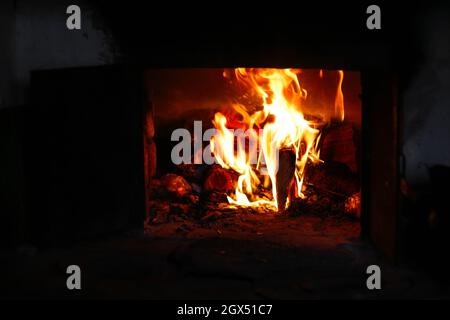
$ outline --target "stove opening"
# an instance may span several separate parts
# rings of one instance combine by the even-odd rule
[[[177,234],[191,237],[215,235],[237,238],[267,237],[275,241],[303,241],[304,235],[325,236],[322,241],[343,241],[360,236],[361,198],[361,131],[362,125],[360,72],[347,70],[256,68],[197,68],[193,69],[148,69],[145,73],[146,100],[144,128],[144,159],[147,214],[145,231],[162,236]]]

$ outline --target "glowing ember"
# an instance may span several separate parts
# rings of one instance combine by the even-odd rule
[[[234,110],[242,119],[230,121],[223,113],[216,113],[213,122],[217,132],[211,139],[211,150],[218,163],[224,168],[235,170],[240,175],[234,194],[228,196],[228,203],[241,206],[267,206],[275,210],[285,208],[278,208],[277,195],[277,174],[279,163],[279,150],[291,150],[295,155],[295,166],[294,179],[295,197],[303,197],[301,190],[305,172],[305,168],[309,159],[312,163],[320,161],[318,146],[321,134],[317,122],[305,119],[302,109],[302,105],[307,98],[307,92],[300,84],[298,77],[302,70],[297,69],[251,69],[239,68],[234,70],[233,78],[248,91],[249,96],[254,96],[259,100],[260,108],[240,103],[233,103]],[[343,77],[343,71],[339,71],[339,82],[335,102],[335,117],[343,121],[344,115],[344,99],[341,88]],[[272,194],[272,200],[262,199],[254,192],[263,185],[271,188]],[[261,175],[266,175],[270,179],[261,179]],[[292,199],[287,198],[286,207]],[[224,77],[229,75],[224,71]]]

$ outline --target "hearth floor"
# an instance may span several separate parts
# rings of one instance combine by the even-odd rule
[[[94,241],[84,242],[70,248],[39,250],[32,247],[22,247],[12,252],[2,253],[0,257],[3,273],[2,289],[0,295],[4,298],[129,298],[170,299],[247,299],[270,298],[276,299],[369,298],[438,298],[448,295],[448,291],[423,273],[406,268],[391,265],[381,260],[369,244],[359,240],[359,224],[355,221],[333,217],[323,218],[312,216],[287,217],[283,216],[238,214],[225,217],[209,217],[210,221],[192,222],[186,220],[147,225],[144,231]],[[73,264],[79,265],[82,272],[82,291],[69,291],[66,287],[66,267]],[[382,290],[368,290],[366,286],[366,267],[372,264],[380,265],[382,273]]]

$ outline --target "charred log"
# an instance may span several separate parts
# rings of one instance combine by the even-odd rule
[[[276,176],[277,180],[276,184],[277,192],[277,196],[278,210],[283,211],[286,205],[286,203],[289,193],[290,187],[292,187],[292,182],[294,178],[295,170],[295,163],[296,157],[294,151],[290,149],[284,149],[279,151],[279,166],[278,171]]]

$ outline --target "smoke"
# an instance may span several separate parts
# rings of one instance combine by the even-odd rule
[[[409,86],[404,93],[403,105],[404,141],[403,151],[406,161],[406,178],[413,185],[419,186],[428,183],[427,167],[437,164],[450,165],[450,38],[449,34],[450,26],[450,11],[448,7],[435,7],[419,17],[417,28],[418,43],[423,59],[412,78]]]

